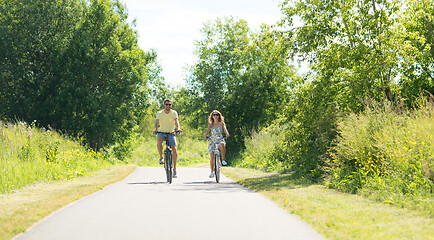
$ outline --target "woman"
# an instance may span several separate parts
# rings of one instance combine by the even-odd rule
[[[225,124],[224,118],[220,112],[214,109],[209,116],[209,124],[204,137],[205,139],[211,129],[211,135],[209,139],[209,144],[208,149],[210,156],[210,160],[211,174],[208,176],[213,179],[214,175],[213,171],[214,167],[214,154],[215,148],[216,142],[221,153],[222,161],[222,165],[226,165],[225,156],[226,151],[225,146],[226,144],[222,134],[223,130],[225,132],[226,138],[230,137]]]

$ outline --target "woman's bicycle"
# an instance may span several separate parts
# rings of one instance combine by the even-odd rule
[[[218,184],[220,181],[220,171],[222,166],[222,162],[219,148],[218,147],[219,144],[217,143],[215,143],[214,150],[214,173],[216,181]],[[210,137],[206,137],[206,139],[210,140]]]
[[[164,150],[164,166],[166,174],[167,180],[168,181],[170,185],[172,182],[173,175],[172,160],[172,151],[169,142],[168,136],[171,134],[180,133],[179,131],[171,132],[161,132],[157,131],[157,134],[161,133],[163,137],[163,139],[166,143],[166,147]]]

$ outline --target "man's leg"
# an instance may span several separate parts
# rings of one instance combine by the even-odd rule
[[[176,171],[176,164],[178,155],[177,150],[177,149],[176,145],[172,145],[174,146],[171,146],[172,152],[173,168],[174,171]]]
[[[157,140],[157,147],[160,158],[159,159],[160,164],[162,164],[161,158],[162,160],[163,158],[162,153],[163,145],[162,147],[163,138],[161,137],[160,136]]]

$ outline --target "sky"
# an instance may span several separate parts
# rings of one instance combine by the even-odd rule
[[[186,84],[184,80],[186,75],[185,67],[193,65],[195,60],[194,52],[195,48],[194,41],[200,40],[202,37],[200,30],[205,22],[214,20],[218,17],[232,16],[237,18],[246,20],[251,29],[258,29],[262,23],[273,24],[279,21],[282,16],[276,0],[120,0],[127,6],[129,17],[129,22],[136,18],[136,25],[135,29],[138,31],[140,48],[146,51],[153,49],[157,52],[158,61],[163,70],[162,73],[167,83],[174,87]]]

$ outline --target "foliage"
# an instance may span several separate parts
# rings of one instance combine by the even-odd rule
[[[236,153],[243,148],[244,131],[248,131],[267,124],[277,117],[280,106],[285,104],[287,91],[290,81],[294,74],[292,67],[286,59],[287,47],[283,42],[282,37],[274,32],[269,26],[263,25],[259,32],[252,33],[244,20],[239,20],[229,17],[222,19],[218,19],[213,22],[206,23],[202,29],[203,39],[196,42],[196,53],[199,60],[191,67],[187,90],[191,103],[196,110],[192,114],[202,126],[206,126],[209,112],[215,109],[221,111],[224,116],[231,136],[228,140],[228,146],[229,152]]]
[[[389,41],[394,26],[396,15],[400,6],[398,1],[372,0],[329,1],[325,0],[313,1],[296,0],[296,1],[284,1],[281,6],[284,14],[283,22],[291,26],[293,20],[297,15],[304,24],[289,35],[293,52],[311,63],[311,68],[315,70],[320,77],[320,81],[339,85],[339,95],[334,98],[345,108],[349,108],[356,112],[362,110],[360,99],[366,96],[379,100],[384,97],[390,100],[394,99],[395,94],[393,84],[398,64],[398,58],[393,42]]]
[[[277,160],[274,155],[275,150],[281,142],[281,140],[284,136],[284,132],[285,128],[281,127],[277,127],[269,126],[269,127],[262,129],[259,131],[252,131],[247,138],[246,135],[244,142],[246,147],[242,154],[242,157],[240,161],[237,165],[248,168],[258,169],[266,171],[277,171],[281,170],[281,164]],[[236,164],[230,164],[233,166]]]
[[[351,114],[339,124],[339,136],[336,140],[336,145],[329,150],[329,157],[326,169],[328,186],[347,192],[356,193],[361,193],[382,201],[400,204],[422,209],[429,209],[429,205],[432,205],[434,185],[434,140],[433,136],[434,124],[433,103],[425,102],[419,110],[409,111],[404,108],[395,108],[388,102],[379,105],[374,102],[370,104],[365,112],[361,114]]]
[[[293,93],[290,98],[291,100],[285,109],[283,115],[278,122],[279,125],[285,126],[285,130],[281,142],[275,150],[273,154],[282,164],[283,169],[287,171],[294,171],[297,176],[308,176],[314,179],[318,179],[321,175],[320,168],[323,156],[331,145],[332,140],[336,137],[336,124],[340,113],[337,104],[332,100],[335,95],[332,86],[323,86],[322,82],[312,81],[293,89]]]
[[[34,126],[29,126],[23,122],[19,122],[15,124],[5,124],[0,121],[0,143],[2,147],[0,151],[0,193],[7,193],[20,188],[26,185],[40,182],[67,179],[85,175],[111,165],[116,161],[107,156],[84,148],[77,143],[58,133],[52,130],[40,129]]]
[[[4,119],[21,119],[28,122],[37,120],[38,125],[46,127],[50,126],[82,140],[89,146],[96,151],[117,141],[123,141],[128,137],[140,114],[146,106],[148,91],[148,81],[154,81],[158,73],[155,67],[156,55],[153,51],[146,53],[138,47],[136,33],[127,22],[127,15],[123,5],[116,1],[103,0],[83,1],[76,0],[22,1],[1,1],[0,33],[0,76],[2,80],[0,90],[0,116]]]
[[[177,140],[178,158],[177,162],[177,166],[193,166],[196,164],[201,164],[209,162],[209,157],[207,149],[207,141],[193,137],[188,135],[188,131],[181,135],[176,136]],[[132,145],[131,161],[136,164],[144,166],[159,166],[158,161],[159,157],[156,144],[157,141],[156,136],[150,135],[149,133],[146,135],[138,136],[135,140]],[[164,143],[163,141],[163,147],[165,147]]]
[[[412,104],[423,90],[434,93],[434,16],[434,6],[430,0],[406,0],[407,9],[402,15],[399,21],[400,22],[393,37],[398,47],[398,52],[402,57],[400,62],[402,70],[400,71],[401,75],[399,82],[401,89],[402,95],[405,99],[408,106],[412,106]]]
[[[285,31],[291,54],[309,62],[312,71],[304,77],[305,81],[293,88],[289,96],[290,101],[279,122],[280,125],[288,126],[283,144],[274,153],[286,169],[295,170],[298,174],[320,177],[325,154],[332,145],[337,134],[336,129],[340,116],[350,113],[360,113],[364,111],[363,100],[367,97],[380,101],[384,99],[394,102],[400,102],[400,94],[412,99],[423,91],[431,88],[432,84],[431,74],[432,59],[426,50],[430,47],[429,29],[431,25],[430,11],[421,10],[425,4],[410,0],[408,5],[400,1],[374,0],[328,1],[324,0],[314,1],[282,1],[281,6],[284,15],[280,25],[289,30]],[[294,29],[293,24],[297,17],[303,25]],[[412,16],[419,16],[418,20],[406,21]],[[415,69],[423,66],[425,70],[421,72]],[[409,10],[420,10],[417,14]]]

